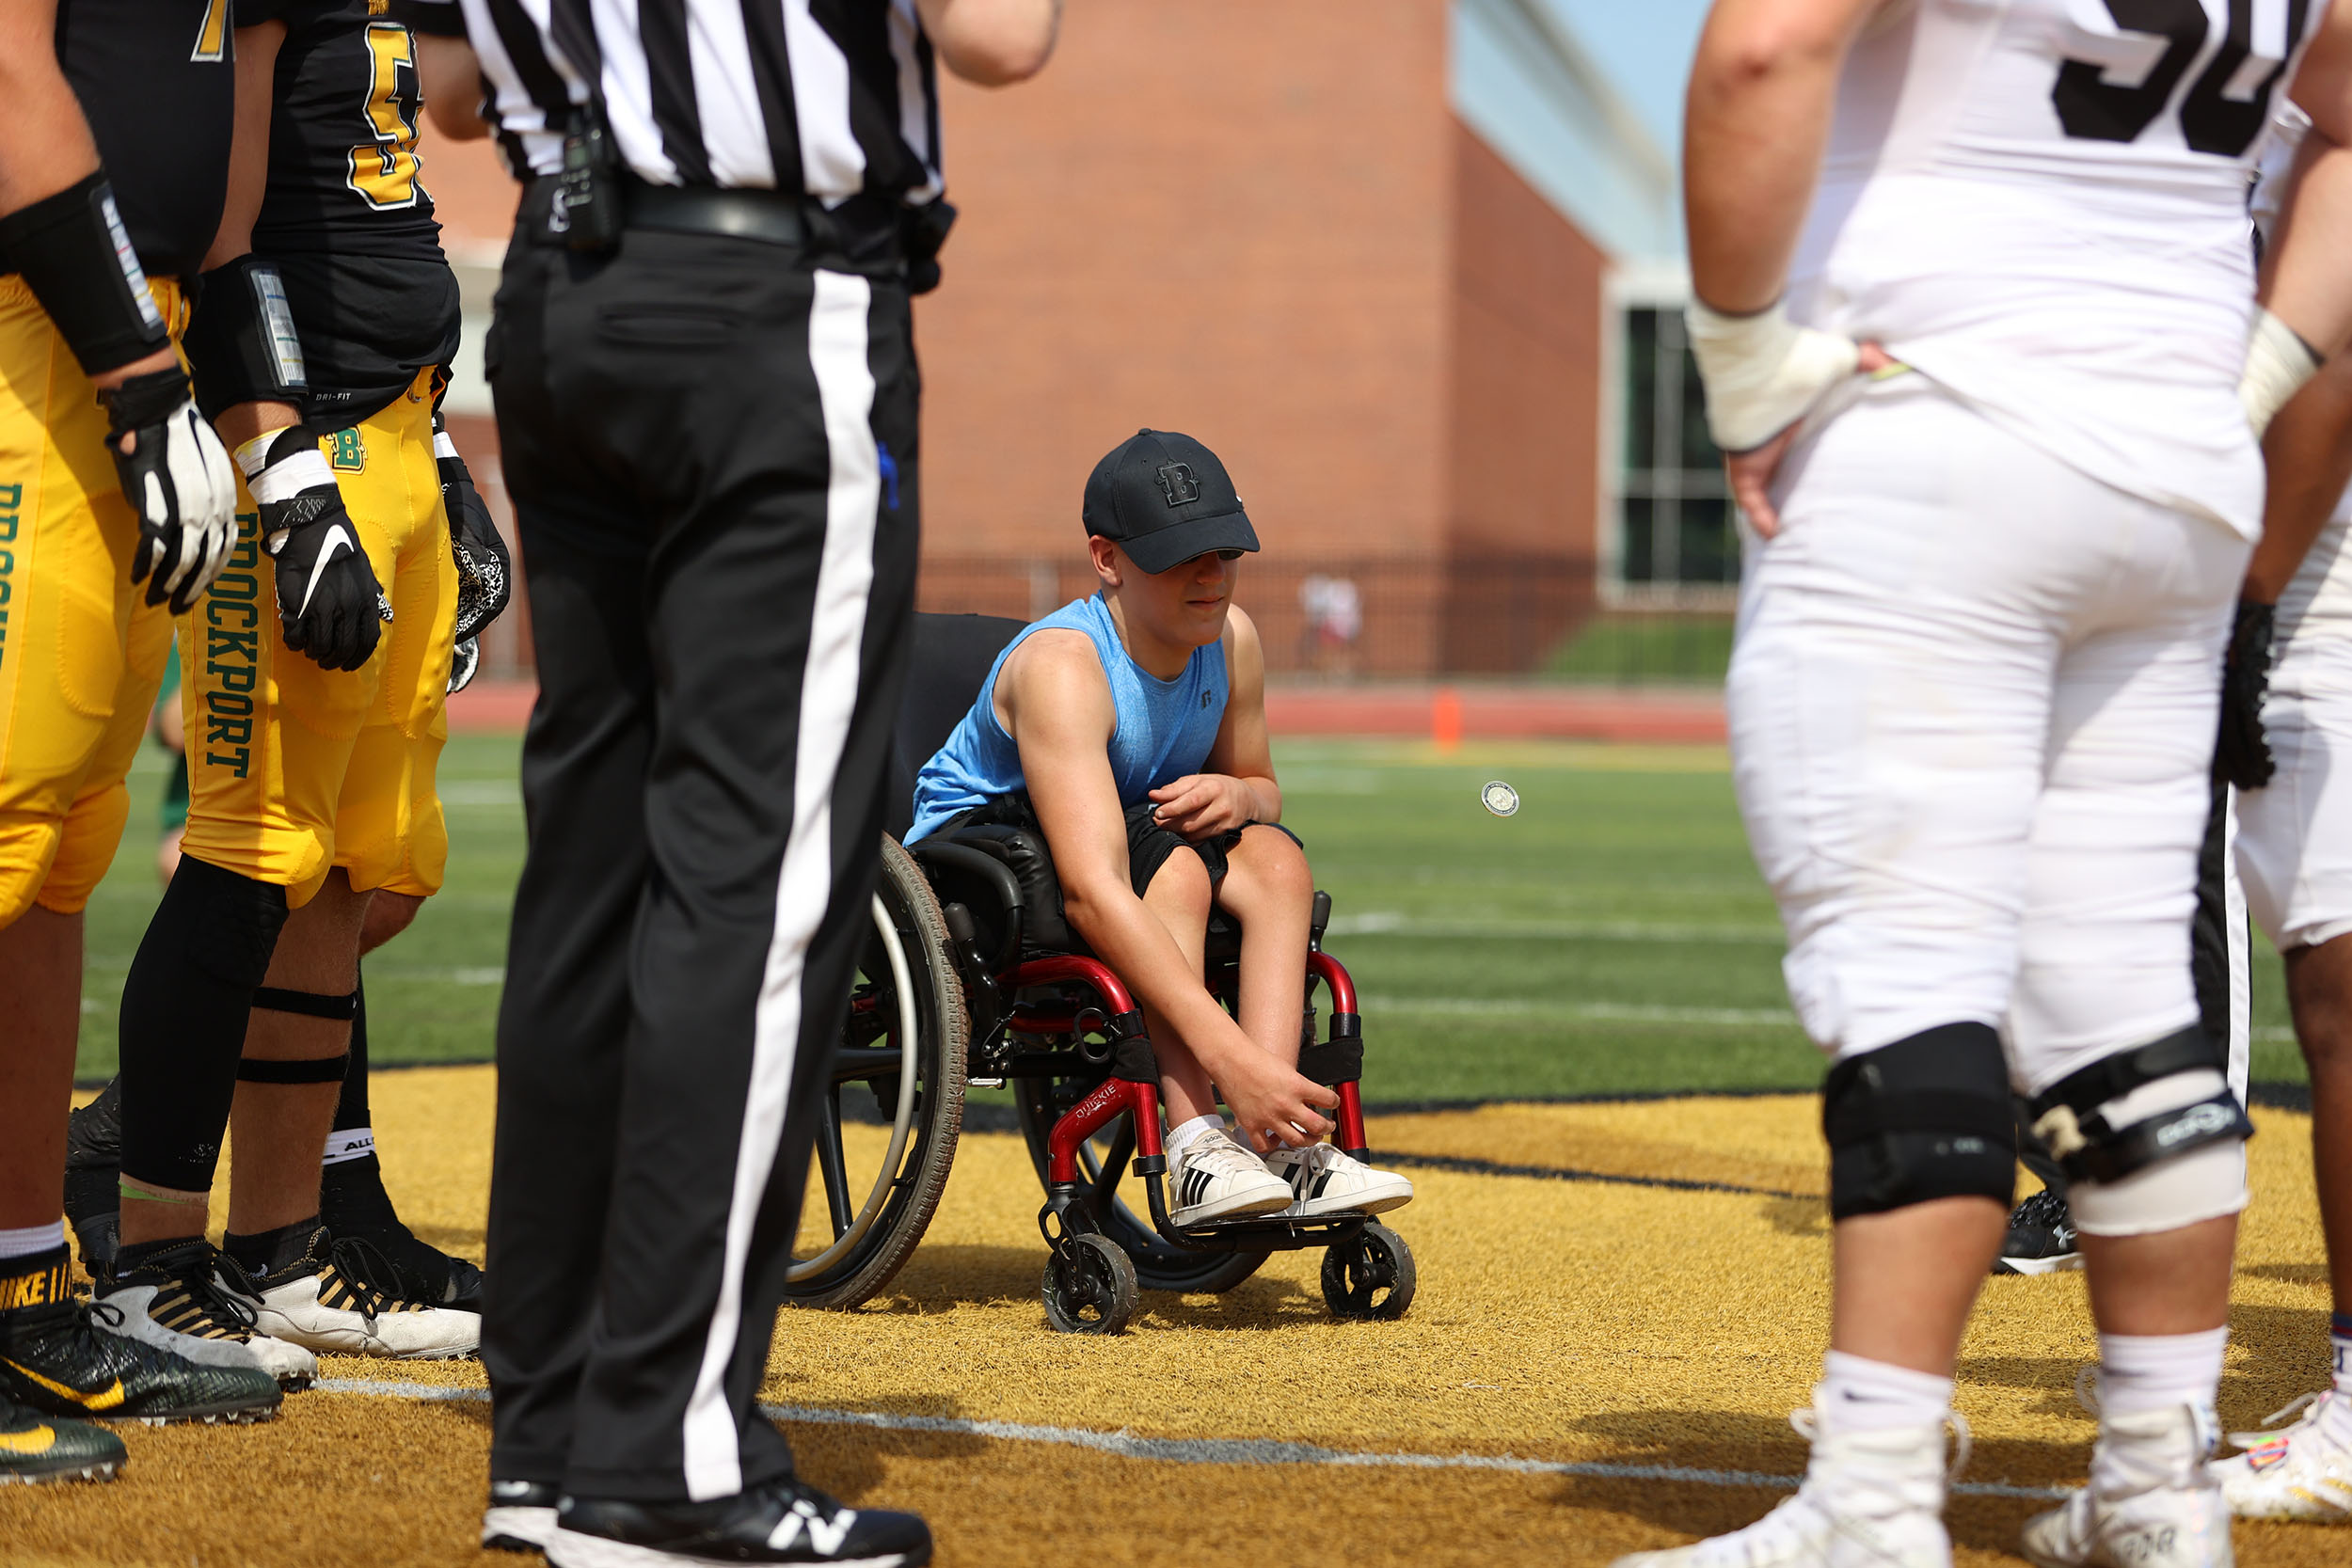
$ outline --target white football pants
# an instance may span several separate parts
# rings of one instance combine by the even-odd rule
[[[1786,980],[1804,1028],[1834,1057],[1860,1054],[1940,1024],[1977,1021],[2003,1030],[2015,1088],[2031,1095],[2091,1062],[2197,1022],[2187,953],[2227,625],[2249,546],[2232,531],[2110,489],[1980,418],[1915,373],[1883,383],[1797,448],[1781,480],[1783,533],[1750,549],[1727,695],[1735,783],[1753,847],[1788,931]]]

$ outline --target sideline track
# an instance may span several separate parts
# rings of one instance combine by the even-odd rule
[[[1126,1433],[1013,1422],[763,1404],[763,1415],[788,1423],[959,1435],[1078,1448],[1149,1462],[1198,1465],[1390,1467],[1429,1470],[1459,1469],[1607,1480],[1682,1482],[1716,1486],[1796,1490],[1802,1476],[1672,1466],[1534,1460],[1504,1455],[1392,1453],[1353,1451],[1277,1440],[1229,1438],[1151,1438]],[[317,1381],[310,1392],[462,1402],[487,1402],[487,1388],[410,1384],[392,1380],[327,1378]],[[1962,1481],[1949,1487],[1956,1495],[2045,1500],[2064,1498],[2071,1488]]]

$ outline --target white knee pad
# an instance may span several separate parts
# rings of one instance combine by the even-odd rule
[[[2068,1196],[2076,1226],[2082,1233],[2104,1236],[2128,1236],[2170,1230],[2242,1211],[2249,1199],[2245,1148],[2241,1138],[2206,1141],[2179,1156],[2158,1157],[2137,1169],[2104,1180],[2085,1176],[2071,1186]],[[2171,1074],[2142,1085],[2097,1108],[2096,1116],[2111,1128],[2133,1128],[2213,1101],[2228,1089],[2218,1069],[2199,1069]]]

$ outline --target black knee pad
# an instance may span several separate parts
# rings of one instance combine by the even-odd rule
[[[1831,1209],[1834,1219],[1887,1212],[1948,1196],[1985,1196],[2008,1206],[2013,1194],[2017,1134],[2006,1060],[1996,1032],[1988,1024],[1962,1023],[1941,1026],[1838,1063],[1830,1071],[1823,1090],[1823,1129],[1831,1148]]]
[[[2068,1175],[2075,1180],[2114,1182],[2164,1160],[2176,1158],[2217,1143],[2250,1139],[2255,1129],[2228,1086],[2226,1055],[2200,1022],[2148,1044],[2103,1059],[2074,1072],[2036,1097],[2031,1105],[2035,1132],[2047,1143]],[[2223,1087],[2201,1099],[2122,1126],[2111,1124],[2103,1109],[2136,1090],[2169,1078],[2209,1072],[2221,1076]],[[2201,1094],[2192,1078],[2185,1085],[2187,1095]]]

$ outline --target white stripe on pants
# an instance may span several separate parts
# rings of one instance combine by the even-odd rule
[[[2186,957],[2223,634],[2249,546],[2232,532],[2106,488],[1981,419],[1915,375],[1883,384],[1796,450],[1783,480],[1783,534],[1751,549],[1728,692],[1735,783],[1757,861],[1779,903],[1791,943],[1785,968],[1793,1003],[1812,1037],[1841,1058],[1957,1021],[2004,1026],[2017,1087],[2032,1093],[2089,1062],[2181,1028],[2198,1017]]]
[[[723,1384],[742,1326],[744,1278],[753,1228],[780,1146],[802,1021],[802,989],[808,948],[826,911],[831,895],[834,784],[856,704],[881,487],[879,459],[870,421],[876,387],[866,356],[870,286],[863,277],[818,271],[809,325],[809,352],[821,401],[831,467],[826,525],[806,668],[802,682],[792,823],[779,875],[774,932],[755,1019],[754,1053],[724,1242],[722,1285],[683,1426],[684,1471],[691,1497],[697,1501],[736,1494],[743,1488],[736,1420]]]

